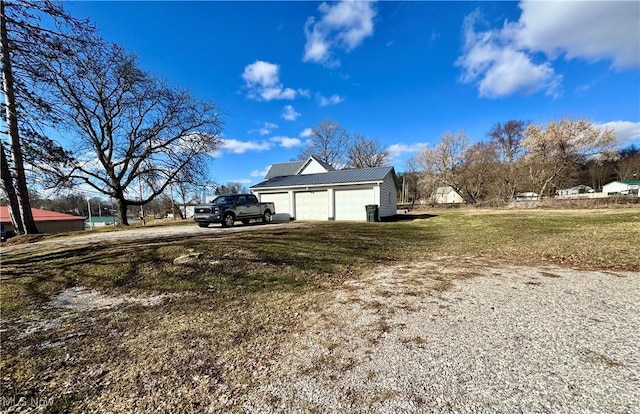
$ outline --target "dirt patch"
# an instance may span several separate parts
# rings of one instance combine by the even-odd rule
[[[52,298],[48,306],[52,308],[58,308],[76,311],[89,311],[93,310],[114,308],[123,305],[133,304],[143,306],[157,306],[169,296],[167,295],[162,295],[139,297],[125,295],[117,296],[110,296],[97,291],[80,286],[67,289]]]
[[[52,297],[50,301],[39,310],[31,313],[19,319],[13,327],[19,332],[17,339],[23,339],[35,334],[62,328],[77,321],[87,322],[82,314],[100,310],[109,310],[114,311],[122,307],[133,305],[148,307],[161,305],[166,299],[177,295],[134,296],[128,295],[111,296],[89,288],[80,286],[67,289]]]

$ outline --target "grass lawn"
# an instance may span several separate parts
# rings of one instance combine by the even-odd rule
[[[2,308],[2,397],[44,402],[50,413],[64,411],[143,412],[147,411],[202,412],[209,408],[240,410],[242,391],[264,377],[282,342],[300,328],[301,314],[321,309],[323,295],[330,294],[332,287],[385,264],[441,257],[484,258],[508,264],[560,264],[579,268],[640,271],[640,208],[589,210],[431,210],[413,220],[384,223],[312,223],[302,228],[271,227],[244,233],[200,235],[164,240],[141,240],[50,248],[32,248],[13,253],[2,253],[0,296]],[[110,307],[91,306],[79,311],[51,306],[51,298],[70,288],[79,286],[110,298],[165,298],[154,305],[133,301]],[[203,254],[187,265],[174,265],[174,258],[191,252]]]

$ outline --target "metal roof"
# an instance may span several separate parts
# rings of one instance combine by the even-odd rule
[[[314,156],[310,156],[307,160],[284,163],[273,164],[265,176],[265,180],[277,177],[297,175],[302,170],[313,160],[320,164],[325,170],[330,171],[335,171],[335,168]]]
[[[306,163],[306,159],[305,161],[301,161],[284,163],[273,164],[265,176],[265,181],[275,177],[287,176],[296,175],[299,171]]]
[[[77,216],[56,212],[34,208],[32,208],[32,214],[35,222],[54,221],[84,221],[86,217]],[[8,207],[4,206],[0,206],[0,222],[7,223],[11,223],[10,216],[9,217]]]
[[[436,190],[436,194],[448,194],[455,191],[452,186],[441,186],[443,187],[438,187]]]
[[[264,188],[283,187],[306,186],[317,185],[342,184],[383,181],[387,175],[391,172],[395,173],[393,167],[389,166],[379,167],[363,169],[353,169],[347,170],[331,171],[324,173],[275,177],[257,184],[250,188],[254,189]]]

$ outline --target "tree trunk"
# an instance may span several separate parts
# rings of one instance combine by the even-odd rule
[[[129,225],[127,217],[128,203],[123,199],[119,199],[118,201],[119,207],[120,213],[119,211],[121,225],[123,226],[127,226]]]
[[[8,208],[14,231],[17,234],[24,234],[24,227],[19,211],[19,205],[18,200],[13,183],[6,154],[4,150],[4,146],[0,144],[0,166],[1,170],[0,173],[2,182],[2,186],[8,198],[9,202]]]
[[[6,119],[10,143],[16,182],[15,188],[20,216],[24,227],[23,234],[31,234],[38,233],[33,216],[29,199],[20,140],[19,134],[14,87],[14,83],[12,70],[5,12],[5,2],[0,0],[0,43],[2,55],[1,61],[2,63],[3,89],[5,97]]]

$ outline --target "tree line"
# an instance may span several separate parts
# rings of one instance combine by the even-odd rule
[[[18,234],[37,233],[31,210],[28,183],[36,183],[44,188],[71,189],[80,184],[117,201],[121,223],[127,225],[127,207],[147,204],[166,190],[169,186],[201,182],[206,159],[219,145],[223,123],[220,109],[212,102],[198,99],[188,91],[172,87],[161,79],[141,69],[135,56],[120,46],[101,38],[93,26],[87,21],[77,19],[67,13],[60,3],[48,0],[0,0],[1,56],[4,98],[2,116],[6,129],[0,148],[1,184],[7,199],[14,228]],[[55,140],[63,135],[70,144],[62,145]],[[144,185],[145,193],[136,190]]]
[[[599,191],[605,183],[618,179],[623,180],[640,179],[640,149],[633,146],[617,151],[618,142],[613,129],[596,126],[587,120],[566,118],[539,125],[523,120],[512,120],[496,123],[487,134],[487,140],[473,143],[471,138],[463,130],[456,133],[445,132],[434,145],[417,152],[407,163],[405,171],[399,174],[397,186],[401,191],[400,200],[430,199],[438,187],[449,186],[468,203],[505,203],[515,200],[517,193],[532,192],[542,196],[553,196],[557,190],[583,184]],[[337,169],[374,167],[387,165],[392,161],[387,147],[361,134],[350,134],[338,123],[329,118],[314,127],[306,147],[299,153],[299,159],[305,159],[312,155]]]
[[[487,134],[488,140],[472,143],[470,137],[463,131],[456,133],[445,132],[435,146],[423,149],[409,161],[406,178],[416,199],[429,197],[439,186],[450,186],[465,202],[473,204],[486,203],[498,204],[513,201],[518,193],[532,192],[541,197],[554,196],[558,190],[584,184],[598,190],[609,181],[640,179],[640,150],[634,146],[617,151],[618,142],[613,129],[600,127],[586,120],[565,118],[540,125],[521,120],[510,120],[503,123],[496,123]]]

